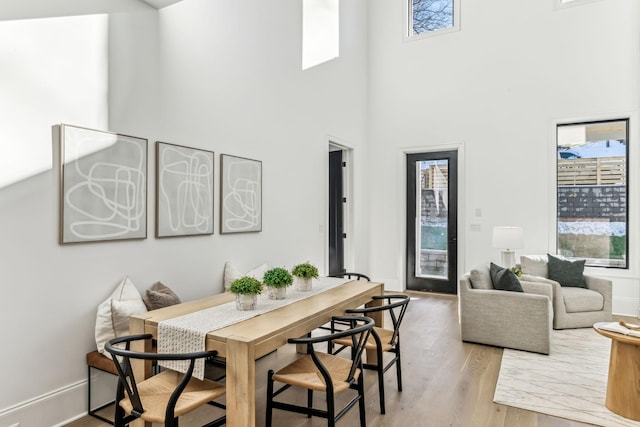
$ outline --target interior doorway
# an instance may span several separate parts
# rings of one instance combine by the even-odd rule
[[[347,199],[345,185],[346,180],[345,171],[347,164],[347,150],[335,145],[330,144],[329,149],[329,171],[328,196],[329,200],[328,243],[328,266],[330,275],[337,274],[345,272],[345,241],[347,237],[345,229],[345,216]]]
[[[406,273],[407,289],[422,291],[457,294],[456,274],[457,268],[457,151],[440,151],[407,155],[407,198]]]

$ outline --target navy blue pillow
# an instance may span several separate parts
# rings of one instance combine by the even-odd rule
[[[584,272],[585,260],[578,260],[572,261],[558,258],[548,254],[548,269],[549,279],[554,280],[564,287],[577,287],[586,288],[588,287],[583,273]]]
[[[495,289],[508,291],[523,292],[523,289],[517,276],[509,269],[498,266],[493,263],[490,263],[490,274],[493,285]]]

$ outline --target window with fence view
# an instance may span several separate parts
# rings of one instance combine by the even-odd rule
[[[557,243],[558,253],[568,258],[586,259],[587,266],[627,268],[628,228],[628,209],[627,205],[628,183],[628,119],[557,125]]]

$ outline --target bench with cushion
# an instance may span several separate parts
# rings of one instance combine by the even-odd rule
[[[92,369],[95,369],[112,374],[117,376],[118,374],[114,361],[110,358],[103,355],[99,351],[95,350],[86,355],[86,361],[88,368],[88,414],[104,422],[114,425],[114,422],[98,414],[97,412],[106,407],[114,403],[115,399],[104,404],[96,408],[92,408],[92,384],[91,379],[92,373]]]

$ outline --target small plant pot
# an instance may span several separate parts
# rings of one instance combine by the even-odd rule
[[[278,300],[280,300],[285,299],[286,295],[286,286],[281,287],[267,286],[267,295],[269,299]]]
[[[307,278],[297,277],[296,275],[295,280],[296,284],[296,288],[297,290],[302,292],[311,291],[312,289],[312,278]]]
[[[241,311],[254,310],[257,305],[257,295],[253,294],[236,294],[236,308]]]

